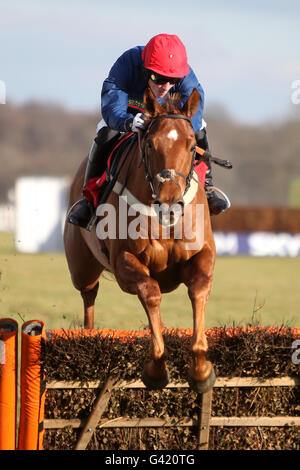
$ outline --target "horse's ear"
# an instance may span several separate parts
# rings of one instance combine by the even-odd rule
[[[145,92],[144,95],[144,106],[145,114],[151,115],[149,116],[151,117],[155,117],[163,112],[163,109],[156,99],[150,87],[148,87]]]
[[[197,111],[200,103],[200,95],[197,89],[195,88],[194,88],[191,94],[186,102],[183,107],[182,112],[189,117],[192,118]]]

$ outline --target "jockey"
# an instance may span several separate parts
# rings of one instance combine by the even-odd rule
[[[106,168],[107,150],[111,145],[113,139],[117,139],[122,133],[137,132],[143,128],[143,96],[147,86],[151,89],[158,102],[162,104],[168,93],[179,92],[182,106],[196,87],[201,97],[198,110],[191,120],[198,146],[205,150],[209,150],[206,129],[206,124],[202,117],[204,105],[204,92],[192,69],[188,64],[185,46],[176,35],[160,34],[155,36],[144,46],[138,46],[124,52],[114,64],[103,84],[101,96],[101,108],[103,120],[97,125],[97,135],[90,149],[84,183],[84,188],[90,179],[103,174]],[[83,228],[89,227],[89,223],[94,215],[95,210],[90,202],[83,198],[78,203],[78,208],[68,216],[68,221]],[[208,163],[205,185],[206,193],[211,214],[218,214],[225,211],[228,207],[227,203],[208,187],[213,187],[211,163]]]

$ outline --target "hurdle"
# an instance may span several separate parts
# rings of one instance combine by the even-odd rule
[[[215,365],[218,369],[216,382],[212,390],[202,395],[191,391],[182,373],[187,361],[192,329],[165,329],[163,333],[168,347],[172,378],[169,384],[162,390],[148,391],[139,378],[150,337],[150,330],[127,331],[123,330],[46,330],[43,322],[36,320],[25,322],[21,327],[20,396],[19,430],[16,429],[17,414],[18,338],[18,323],[5,317],[0,322],[0,450],[36,450],[93,449],[108,450],[113,445],[130,446],[137,435],[145,449],[152,449],[154,435],[164,433],[164,445],[178,440],[181,450],[205,450],[231,444],[231,436],[238,434],[256,433],[261,446],[266,442],[268,429],[273,432],[275,441],[280,445],[282,436],[286,433],[287,441],[293,440],[293,449],[297,444],[300,420],[297,410],[297,396],[300,383],[299,365],[292,362],[294,352],[293,345],[300,336],[300,329],[269,327],[214,328],[205,330]],[[171,403],[174,412],[176,408],[175,400],[183,403],[182,414],[170,413],[167,407],[156,415],[156,407],[158,399]],[[258,366],[252,359],[260,360],[262,356],[255,351],[263,347],[269,360],[276,355],[269,370],[265,357]],[[256,413],[249,413],[243,402],[238,401],[240,396],[245,398]],[[245,346],[249,347],[244,364],[238,357]],[[277,412],[274,400],[283,400]],[[91,362],[90,357],[99,357],[99,363]],[[229,430],[226,439],[221,436]],[[219,406],[220,402],[225,403],[225,408]],[[141,401],[137,406],[136,395]],[[78,403],[76,394],[81,397]],[[63,396],[69,397],[63,402]]]

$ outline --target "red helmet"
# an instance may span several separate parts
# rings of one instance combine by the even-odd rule
[[[146,45],[142,52],[142,58],[144,62],[144,67],[161,75],[168,77],[185,77],[190,71],[187,61],[187,56],[185,47],[177,35],[160,34],[153,37]]]

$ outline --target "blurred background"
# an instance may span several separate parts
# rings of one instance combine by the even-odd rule
[[[0,302],[1,316],[29,320],[36,317],[47,322],[48,328],[82,325],[81,297],[72,287],[63,251],[62,234],[69,184],[83,158],[87,155],[101,117],[100,98],[102,84],[115,60],[126,50],[137,45],[144,45],[153,36],[163,32],[178,35],[186,45],[189,61],[205,91],[205,117],[211,150],[215,155],[233,162],[233,171],[214,167],[214,183],[231,198],[232,207],[228,212],[213,219],[218,252],[214,284],[207,312],[207,326],[234,323],[290,324],[300,326],[299,304],[300,208],[300,33],[299,24],[300,4],[295,0],[255,0],[242,2],[213,0],[206,2],[190,0],[114,2],[50,0],[0,0]],[[113,279],[106,274],[98,302],[97,327],[140,328],[146,323],[145,315],[136,299],[121,292]],[[192,326],[190,306],[184,288],[166,296],[163,305],[167,327]]]

